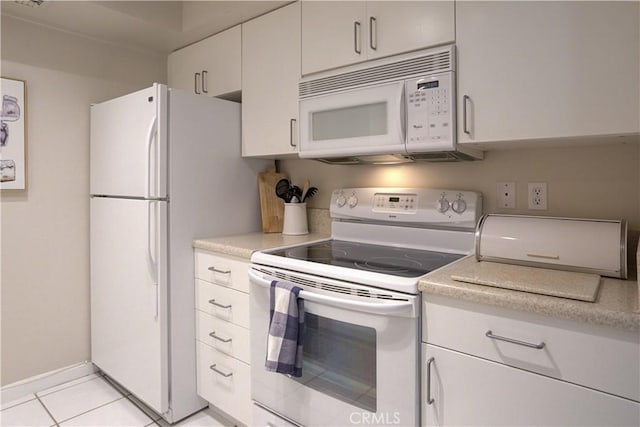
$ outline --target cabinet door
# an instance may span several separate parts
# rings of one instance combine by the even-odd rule
[[[454,9],[454,0],[447,1],[373,1],[367,2],[367,17],[369,28],[364,41],[368,48],[368,59],[372,59],[431,46],[454,42],[455,38]]]
[[[195,72],[201,72],[202,67],[198,55],[195,51],[199,50],[195,44],[172,52],[168,57],[168,71],[167,75],[169,87],[184,90],[193,93],[201,92],[201,82]]]
[[[202,91],[209,96],[217,96],[239,91],[241,90],[241,25],[236,26],[217,34],[202,41],[201,49],[202,71],[204,73],[202,77]]]
[[[423,426],[476,425],[520,425],[597,426],[640,425],[640,404],[632,401],[579,386],[435,346],[423,344],[423,395],[422,400]],[[428,397],[434,399],[428,404]]]
[[[460,1],[456,4],[456,43],[458,51],[458,138],[462,142],[508,141],[579,136],[638,133],[639,129],[639,57],[638,2],[498,2]]]
[[[168,86],[210,96],[220,96],[241,90],[241,26],[239,25],[230,29],[207,38],[199,42],[176,51],[170,54],[168,60]]]
[[[298,84],[300,77],[300,3],[297,2],[243,24],[242,75],[243,94],[242,123],[243,136],[242,149],[242,156],[255,156],[278,157],[294,156],[297,152]]]
[[[366,3],[362,1],[303,1],[302,6],[302,75],[351,64],[366,60],[366,48],[368,40],[368,23],[365,18]]]

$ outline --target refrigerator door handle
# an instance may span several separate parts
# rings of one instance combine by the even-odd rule
[[[146,174],[147,182],[146,189],[146,193],[145,197],[148,199],[151,198],[151,155],[152,151],[151,150],[153,143],[157,134],[157,121],[158,117],[154,116],[148,130],[147,135],[147,143],[146,147],[147,153]]]
[[[157,321],[159,314],[159,283],[155,283],[156,295],[155,314],[154,319],[156,319]]]
[[[155,286],[155,312],[154,319],[158,319],[159,313],[159,287],[157,267],[158,245],[159,238],[156,229],[156,224],[158,219],[157,210],[158,201],[148,200],[147,219],[147,263],[153,286]],[[153,210],[153,222],[152,219],[152,208]]]
[[[152,241],[151,243],[152,235],[152,223],[151,218],[152,214],[151,212],[154,201],[148,201],[147,216],[147,247],[146,254],[148,270],[152,280],[155,280],[155,263],[153,258],[152,249]]]

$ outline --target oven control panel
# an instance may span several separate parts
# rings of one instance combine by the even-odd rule
[[[411,193],[401,193],[395,194],[391,193],[376,193],[374,196],[374,204],[372,210],[375,212],[399,212],[414,213],[418,204],[418,195]]]
[[[332,219],[337,220],[374,221],[400,224],[409,223],[413,225],[453,227],[459,228],[474,229],[482,213],[482,195],[478,192],[458,190],[448,190],[417,188],[376,188],[351,188],[335,190],[332,195],[330,210]]]

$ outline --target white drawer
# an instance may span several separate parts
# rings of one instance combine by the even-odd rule
[[[250,396],[250,367],[246,364],[223,354],[201,342],[197,342],[197,391],[200,396],[218,408],[240,421],[246,425],[251,425],[252,402]]]
[[[249,295],[238,291],[197,279],[196,280],[196,305],[197,309],[213,316],[249,329]]]
[[[250,343],[249,330],[229,322],[217,318],[198,310],[196,312],[196,336],[198,340],[211,346],[221,352],[236,358],[248,364],[250,363]]]
[[[251,263],[234,258],[214,255],[200,250],[195,250],[195,273],[197,278],[248,293],[249,288],[248,269]]]
[[[275,414],[254,403],[252,409],[252,420],[251,427],[296,427],[299,425],[291,423]]]
[[[606,328],[570,321],[431,295],[425,295],[423,306],[423,341],[428,343],[458,351],[600,390],[640,402],[640,346],[638,334],[611,328]],[[535,348],[486,336],[490,330],[493,335],[536,345],[544,343],[544,348]]]

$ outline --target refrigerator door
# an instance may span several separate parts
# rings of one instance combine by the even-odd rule
[[[92,360],[102,370],[159,413],[165,413],[169,406],[168,374],[167,289],[167,202],[130,199],[120,199],[93,197],[90,202],[91,296],[91,340]]]
[[[166,134],[166,105],[167,87],[156,83],[152,87],[91,106],[90,166],[90,194],[144,198],[163,198],[167,197],[166,172],[167,145]]]

